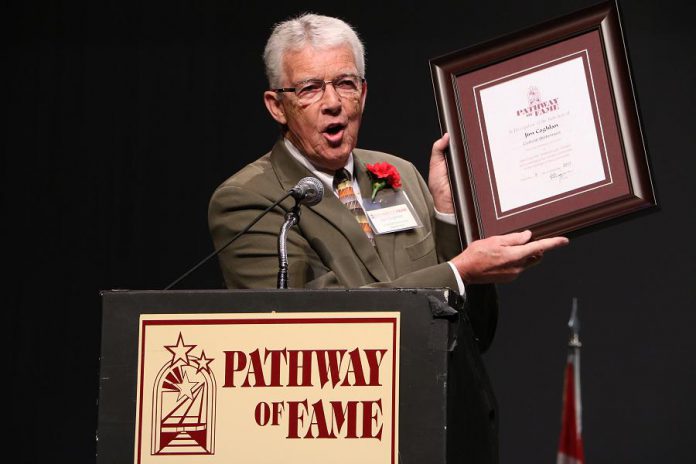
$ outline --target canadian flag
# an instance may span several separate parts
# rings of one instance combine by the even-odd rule
[[[571,335],[568,346],[568,354],[565,373],[560,436],[557,458],[557,464],[584,464],[585,460],[583,448],[581,412],[582,413],[580,383],[580,350],[581,344],[579,338],[579,321],[577,317],[577,301],[574,297],[572,315],[568,324],[571,329]]]

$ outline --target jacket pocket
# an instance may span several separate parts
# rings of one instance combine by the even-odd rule
[[[407,253],[412,261],[414,261],[423,257],[430,253],[435,251],[435,242],[431,232],[429,232],[423,239],[416,243],[405,247]]]

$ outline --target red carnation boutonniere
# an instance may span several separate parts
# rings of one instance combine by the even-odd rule
[[[382,189],[386,187],[394,188],[395,189],[401,187],[401,179],[398,170],[392,165],[386,162],[380,162],[372,164],[365,164],[372,180],[372,201],[374,201],[376,194]]]

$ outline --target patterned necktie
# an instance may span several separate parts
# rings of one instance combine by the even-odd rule
[[[334,177],[334,185],[337,191],[340,201],[351,211],[373,246],[375,245],[374,234],[363,209],[356,197],[352,185],[350,174],[346,169],[337,170]]]

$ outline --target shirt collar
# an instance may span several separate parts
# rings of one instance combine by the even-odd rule
[[[309,170],[315,176],[321,180],[322,182],[333,190],[333,175],[319,170],[296,148],[288,138],[284,138],[284,142],[288,151],[295,159]],[[351,151],[344,167],[350,174],[353,179],[354,163],[353,154]]]

